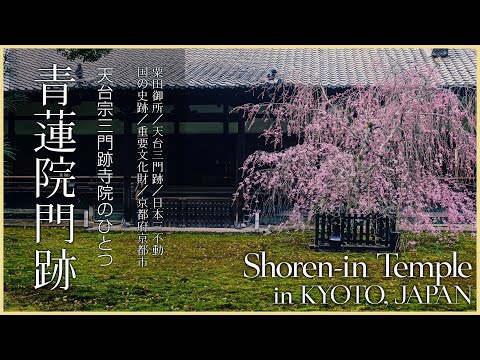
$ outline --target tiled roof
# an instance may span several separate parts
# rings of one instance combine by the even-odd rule
[[[211,88],[252,87],[274,67],[278,70],[277,76],[286,82],[322,85],[329,87],[348,87],[358,84],[372,84],[387,75],[394,68],[399,66],[404,67],[412,63],[437,67],[442,75],[443,85],[452,86],[476,86],[476,51],[472,49],[449,49],[449,55],[445,58],[432,58],[431,53],[428,49],[324,49],[301,48],[282,49],[260,48],[235,49],[113,49],[110,54],[94,63],[82,63],[84,80],[82,86],[96,85],[97,67],[114,67],[112,79],[117,87],[136,87],[137,75],[137,66],[164,67],[164,83],[166,87]],[[51,67],[53,63],[63,66],[71,66],[73,75],[79,61],[68,61],[53,49],[10,49],[6,57],[6,68],[4,86],[5,90],[39,90],[39,83],[33,80],[39,79],[39,68]]]

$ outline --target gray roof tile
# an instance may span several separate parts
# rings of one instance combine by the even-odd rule
[[[137,66],[164,66],[164,86],[172,88],[211,88],[250,87],[254,85],[273,67],[277,69],[279,77],[288,83],[319,84],[329,87],[346,87],[371,84],[384,78],[396,67],[405,67],[414,62],[422,67],[433,66],[438,67],[444,85],[453,86],[476,86],[476,51],[472,49],[449,49],[449,56],[445,58],[431,58],[424,49],[390,49],[386,48],[370,49],[317,49],[313,48],[273,49],[266,48],[238,49],[210,49],[191,48],[187,49],[113,49],[110,54],[94,63],[82,63],[84,78],[83,86],[95,85],[98,67],[114,67],[114,85],[124,88],[136,87]],[[57,53],[54,49],[11,49],[7,57],[8,63],[5,74],[4,90],[39,90],[39,84],[33,80],[39,78],[39,68],[49,67],[54,63],[64,66],[71,66],[73,75],[79,61],[68,61]]]

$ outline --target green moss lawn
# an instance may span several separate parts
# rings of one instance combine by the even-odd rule
[[[305,305],[300,304],[301,285],[366,285],[377,284],[384,288],[387,299],[400,298],[400,285],[433,285],[434,279],[409,278],[401,279],[383,277],[383,261],[377,261],[375,253],[342,253],[312,252],[308,246],[312,234],[298,232],[278,233],[268,235],[175,233],[164,235],[164,255],[156,257],[150,256],[147,268],[137,267],[137,238],[134,232],[110,233],[112,252],[114,263],[107,267],[100,267],[98,244],[101,239],[100,234],[77,230],[74,244],[68,244],[62,240],[66,233],[64,229],[42,228],[42,243],[35,244],[35,228],[20,228],[10,227],[4,229],[4,306],[6,311],[445,311],[473,311],[476,305],[475,267],[469,279],[447,278],[441,283],[447,286],[460,285],[464,288],[472,286],[472,304],[460,300],[458,304],[447,304],[444,298],[438,301],[434,296],[432,304],[419,304],[415,301],[404,305],[389,304],[371,305],[364,303],[356,305],[351,301],[344,305],[329,304]],[[334,277],[330,278],[263,278],[249,279],[242,276],[246,267],[244,257],[246,253],[266,251],[269,261],[279,262],[284,261],[331,261],[335,267],[340,267],[344,256],[348,255],[352,261],[365,261],[368,266],[368,279]],[[476,242],[475,235],[465,233],[457,235],[444,235],[439,238],[429,235],[402,235],[405,241],[417,241],[416,251],[400,252],[400,261],[449,261],[452,251],[457,251],[460,261],[467,261],[475,265]],[[42,288],[35,291],[35,250],[51,250],[55,258],[63,247],[68,248],[68,254],[76,256],[77,261],[73,262],[77,275],[68,290]],[[288,305],[277,305],[273,303],[275,287],[292,293],[295,303]]]

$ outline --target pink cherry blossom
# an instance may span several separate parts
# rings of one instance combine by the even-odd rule
[[[235,196],[243,196],[246,210],[251,210],[258,199],[263,203],[264,213],[273,212],[280,207],[290,209],[289,223],[304,224],[310,221],[316,212],[334,212],[396,214],[400,225],[411,230],[427,229],[435,232],[431,215],[434,210],[440,210],[444,221],[453,230],[459,229],[455,224],[475,224],[475,197],[471,185],[475,180],[476,138],[475,93],[473,89],[455,90],[441,86],[435,69],[420,69],[413,67],[393,72],[391,76],[372,86],[359,86],[333,96],[327,96],[326,89],[301,84],[276,86],[275,91],[260,88],[259,99],[271,101],[254,104],[246,104],[235,109],[243,114],[249,128],[256,121],[273,121],[261,136],[272,145],[272,151],[256,151],[247,158],[242,167],[244,177]],[[286,136],[296,139],[295,145],[288,147],[282,146]]]

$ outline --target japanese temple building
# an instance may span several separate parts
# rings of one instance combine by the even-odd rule
[[[264,48],[226,49],[192,49],[114,49],[106,56],[95,62],[68,61],[53,49],[11,49],[4,53],[4,90],[6,96],[16,96],[22,99],[14,109],[5,114],[4,128],[6,139],[15,149],[15,160],[7,162],[8,176],[5,176],[5,213],[12,209],[35,209],[35,155],[38,139],[34,134],[38,129],[36,113],[44,112],[41,101],[41,86],[34,80],[38,78],[38,69],[50,67],[54,64],[72,69],[71,73],[76,79],[69,89],[68,109],[76,113],[74,131],[78,149],[68,157],[75,162],[76,209],[92,209],[96,201],[97,130],[98,68],[112,68],[114,115],[113,125],[114,135],[114,205],[118,220],[135,222],[132,186],[135,182],[136,162],[135,148],[138,114],[136,110],[138,67],[162,67],[164,87],[163,127],[165,150],[165,186],[162,193],[169,205],[170,226],[230,226],[237,219],[242,220],[241,203],[233,204],[232,197],[241,176],[239,169],[247,155],[258,149],[272,149],[259,136],[269,123],[256,122],[252,128],[246,128],[244,119],[231,109],[244,103],[258,101],[249,90],[275,68],[277,78],[286,83],[299,83],[325,86],[330,94],[342,91],[358,84],[369,85],[382,78],[394,67],[405,67],[412,63],[438,67],[445,86],[460,88],[476,88],[476,50],[464,49],[308,49],[303,48],[281,49]],[[194,201],[197,210],[188,212],[184,207]]]

